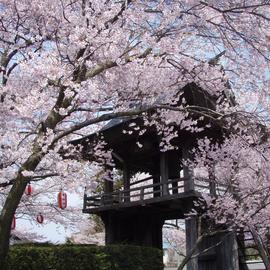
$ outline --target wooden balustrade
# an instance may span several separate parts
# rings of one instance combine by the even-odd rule
[[[162,189],[165,185],[162,183],[151,184],[141,185],[137,187],[133,187],[129,189],[115,191],[110,193],[106,193],[89,196],[85,195],[84,200],[84,208],[91,207],[98,207],[104,205],[109,205],[120,204],[131,201],[141,201],[156,197],[162,197]],[[173,179],[168,181],[168,189],[169,193],[167,196],[173,194],[178,193],[179,189],[183,189],[184,185],[183,183],[184,179],[180,178],[178,179]],[[146,178],[130,184],[133,186],[137,184],[141,184],[146,181],[151,180],[151,177]]]
[[[184,189],[186,178],[181,178],[169,179],[166,183],[166,188],[163,182],[155,183],[148,184],[146,182],[153,179],[150,177],[148,177],[129,184],[131,188],[127,189],[123,189],[108,193],[98,194],[89,196],[85,195],[84,198],[84,209],[112,205],[121,205],[126,204],[132,202],[140,202],[143,204],[150,199],[158,199],[159,201],[163,198],[164,200],[168,199],[172,196],[177,196],[177,194],[182,194],[186,192]],[[211,182],[204,179],[195,181],[194,185],[195,187],[195,191],[202,193],[210,193],[212,187],[209,183]],[[226,191],[226,187],[219,185],[215,185],[215,191],[218,194],[224,194]],[[165,187],[166,192],[162,192]],[[140,185],[136,187],[132,187],[136,185]],[[146,183],[145,185],[142,183]]]

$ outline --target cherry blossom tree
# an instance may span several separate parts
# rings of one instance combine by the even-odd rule
[[[210,196],[205,193],[204,202],[207,210],[204,215],[207,220],[211,220],[210,225],[208,228],[209,232],[221,230],[223,228],[238,232],[239,237],[245,237],[245,233],[248,239],[253,238],[253,242],[257,247],[267,269],[269,269],[269,261],[268,257],[269,243],[269,208],[270,204],[269,189],[269,142],[265,127],[261,128],[258,123],[257,130],[252,129],[244,130],[239,134],[233,134],[225,139],[224,143],[220,145],[211,143],[208,138],[199,142],[200,151],[196,151],[196,156],[194,164],[202,173],[202,168],[212,172],[209,178],[218,186],[216,196]],[[201,179],[202,175],[198,173],[197,178]]]
[[[260,205],[259,190],[246,199],[247,193],[241,193],[242,185],[251,192],[255,179],[244,177],[251,174],[263,185],[267,185],[268,129],[269,101],[268,95],[269,81],[269,2],[264,0],[242,1],[224,1],[134,0],[117,1],[109,0],[30,0],[0,0],[0,68],[1,76],[0,99],[0,177],[1,195],[0,236],[0,259],[2,263],[7,253],[12,219],[15,213],[33,216],[41,206],[43,211],[55,207],[46,200],[62,187],[66,187],[71,191],[77,192],[80,187],[85,185],[94,190],[96,186],[94,173],[100,173],[98,166],[90,170],[90,163],[79,159],[78,150],[69,145],[69,141],[94,131],[107,121],[116,118],[142,115],[147,125],[155,125],[162,138],[161,148],[164,152],[174,146],[169,143],[175,135],[173,124],[192,132],[198,132],[202,129],[192,115],[208,118],[232,134],[222,145],[212,149],[207,141],[201,141],[200,150],[205,159],[214,151],[213,158],[222,175],[231,167],[232,178],[226,180],[239,183],[239,192],[243,198],[243,212],[252,198],[258,198]],[[178,106],[179,90],[189,83],[195,83],[217,101],[218,105],[215,111],[187,105],[184,101]],[[23,195],[28,182],[35,183],[39,195],[30,198]],[[223,207],[230,210],[236,199],[231,195],[226,195]],[[260,131],[254,137],[249,123],[259,123]],[[234,214],[242,225],[245,215],[240,210]],[[232,90],[238,102],[231,106],[225,101],[232,100]],[[110,160],[110,153],[99,151],[105,160]],[[246,153],[250,158],[245,161],[240,158]],[[260,207],[260,215],[268,210],[264,207]],[[246,222],[251,222],[251,214]],[[229,158],[234,152],[235,158]],[[236,147],[233,153],[232,144]]]

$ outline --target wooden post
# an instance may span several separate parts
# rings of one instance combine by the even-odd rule
[[[160,185],[157,185],[153,187],[153,191],[154,195],[153,194],[154,199],[155,197],[159,197],[161,196],[160,189]],[[156,174],[152,176],[153,178],[153,184],[160,184],[160,175],[158,174]]]
[[[107,194],[113,192],[113,181],[107,180],[105,180],[105,194]]]
[[[211,168],[210,167],[208,171],[209,177],[209,187],[210,195],[214,197],[218,196],[217,195],[216,188],[215,178],[214,169],[214,165],[212,165]]]
[[[111,194],[113,191],[113,182],[114,181],[110,180],[105,179],[104,182],[104,189],[105,193],[104,191],[103,202],[105,204],[111,204],[112,202],[112,194]]]
[[[174,194],[178,194],[178,180],[176,181],[175,179],[175,182],[172,182],[172,193]]]
[[[85,211],[87,206],[87,198],[86,189],[85,187],[84,193],[83,206],[83,211]]]
[[[168,159],[167,152],[160,152],[160,181],[162,185],[162,195],[165,196],[169,194],[168,187]]]
[[[193,174],[193,170],[187,166],[188,165],[183,164],[184,182],[184,192],[194,191],[195,189]],[[190,156],[189,152],[190,148],[187,146],[185,146],[182,150],[182,156],[184,160],[186,160],[191,157]]]
[[[105,226],[105,241],[106,245],[114,244],[116,240],[116,236],[117,230],[116,232],[117,225],[116,221],[117,221],[115,217],[110,213],[106,213],[105,215],[101,216],[103,222]]]
[[[203,236],[199,245],[197,253],[198,255],[198,265],[200,270],[208,270],[212,269],[227,270],[239,270],[239,262],[238,249],[235,232],[218,232]]]
[[[124,194],[124,202],[129,202],[130,200],[130,171],[127,163],[124,163],[123,172],[123,178]]]
[[[229,269],[235,270],[239,270],[239,264],[238,247],[235,234],[236,233],[230,232],[226,233],[220,235],[215,242],[220,243],[217,248],[217,266],[218,266],[220,270],[231,270]]]
[[[141,187],[140,192],[140,201],[143,201],[144,199],[144,187]]]
[[[198,230],[197,217],[191,216],[191,217],[185,220],[186,232],[186,254],[188,254],[193,250],[196,245],[196,244],[198,237]],[[196,190],[195,189],[193,171],[190,167],[184,164],[183,163],[184,184],[184,192],[188,192]],[[191,143],[187,141],[187,144],[183,147],[182,152],[182,157],[185,161],[188,159],[190,159],[190,155],[189,151],[191,148]],[[195,257],[190,260],[187,264],[187,270],[198,270],[198,257]],[[197,253],[196,251],[195,254]]]
[[[168,157],[169,175],[169,180],[171,180],[172,194],[177,194],[178,192],[178,186],[180,175],[181,166],[180,165],[181,154],[177,151],[178,152],[173,151],[169,151],[168,153]]]
[[[191,217],[185,220],[186,238],[186,254],[189,254],[193,249],[196,244],[198,236],[198,230],[197,221],[197,217]],[[187,270],[198,270],[198,257],[197,257],[190,259],[187,264]],[[195,250],[194,255],[198,253]]]

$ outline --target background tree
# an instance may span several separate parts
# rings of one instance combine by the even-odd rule
[[[171,148],[170,141],[175,135],[171,124],[175,123],[186,129],[196,132],[201,130],[190,116],[195,113],[208,118],[235,133],[233,141],[238,141],[244,136],[243,143],[235,145],[238,154],[251,147],[258,158],[250,160],[254,166],[259,157],[268,157],[259,147],[267,151],[268,134],[269,44],[269,3],[265,1],[175,1],[152,1],[58,0],[31,1],[27,0],[0,0],[0,67],[1,75],[0,102],[0,165],[1,199],[2,208],[0,218],[0,259],[2,263],[7,253],[11,222],[16,210],[30,214],[34,210],[25,211],[23,193],[28,182],[39,180],[42,188],[51,187],[48,191],[57,190],[63,185],[75,192],[81,182],[93,189],[97,185],[89,180],[89,162],[73,161],[76,152],[68,143],[72,138],[77,138],[97,129],[99,124],[114,118],[141,115],[145,116],[145,124],[155,126],[163,138],[161,145],[164,151]],[[220,102],[216,111],[184,105],[174,106],[181,88],[190,82],[194,82]],[[264,125],[261,138],[266,144],[246,143],[249,123],[255,120]],[[229,108],[223,99],[231,99],[228,89],[229,81],[238,103]],[[105,160],[110,160],[110,153],[104,153],[101,142],[95,151]],[[152,108],[158,109],[150,120],[147,116]],[[222,55],[222,67],[216,64],[218,54]],[[226,196],[227,208],[233,202]],[[207,142],[200,149],[209,150]],[[260,171],[256,177],[264,177]]]

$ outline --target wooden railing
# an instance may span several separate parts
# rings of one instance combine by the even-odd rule
[[[204,178],[200,178],[202,179],[195,179],[194,182],[195,190],[201,193],[203,193],[215,195],[222,195],[227,192],[228,192],[228,186],[221,184],[214,183]]]
[[[148,177],[130,184],[132,185],[130,186],[141,185],[136,187],[132,187],[126,190],[120,190],[109,193],[106,193],[89,196],[85,194],[84,201],[84,208],[95,207],[99,207],[105,205],[110,205],[121,204],[129,202],[138,201],[145,201],[143,200],[159,197],[164,197],[165,193],[167,196],[173,194],[182,193],[184,189],[184,179],[182,178],[175,179],[171,179],[167,181],[166,186],[162,183],[143,184],[147,181],[153,180],[151,177]]]
[[[90,195],[84,194],[84,209],[94,208],[103,206],[112,205],[124,205],[122,204],[138,201],[143,202],[149,199],[160,198],[169,199],[170,196],[178,194],[182,194],[187,191],[185,187],[185,182],[189,180],[182,178],[170,179],[165,183],[157,182],[159,183],[153,183],[153,177],[146,177],[148,178],[141,179],[135,182],[130,183],[131,188],[125,190],[121,189],[113,192],[100,194]],[[205,180],[195,180],[194,185],[196,191],[202,193],[211,193],[210,182]],[[215,185],[215,193],[222,194],[226,192],[225,186],[220,186]],[[152,183],[148,184],[150,180]]]

